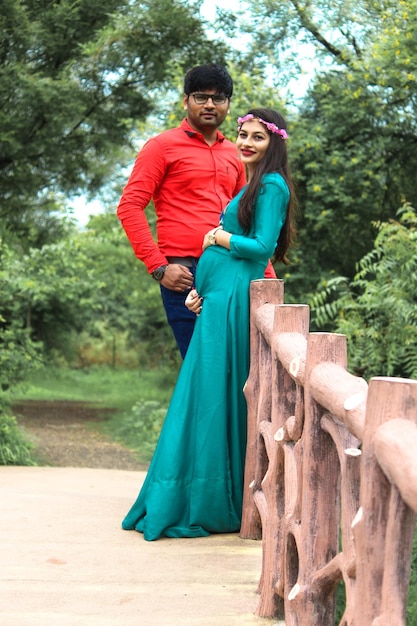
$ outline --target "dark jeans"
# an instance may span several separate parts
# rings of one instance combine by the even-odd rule
[[[187,308],[184,303],[187,296],[190,290],[182,292],[171,291],[162,285],[160,285],[161,294],[163,303],[166,313],[168,322],[173,331],[176,342],[182,357],[184,358],[188,348],[195,325],[196,315]],[[195,267],[189,267],[190,271],[195,275]]]

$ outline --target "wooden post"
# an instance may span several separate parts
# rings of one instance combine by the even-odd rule
[[[336,585],[343,578],[346,590],[346,609],[341,622],[345,626],[405,626],[406,604],[417,503],[417,459],[417,380],[393,378],[373,378],[368,389],[366,381],[347,372],[346,336],[327,333],[308,333],[308,308],[304,305],[283,305],[283,286],[280,281],[261,280],[251,284],[251,366],[245,392],[248,405],[248,439],[241,538],[263,538],[263,558],[257,614],[266,617],[282,617],[284,608],[287,626],[334,626]]]
[[[253,491],[255,476],[256,461],[258,453],[258,408],[263,402],[267,402],[265,395],[261,397],[266,385],[270,385],[270,381],[267,377],[267,372],[270,367],[270,351],[255,324],[256,313],[264,304],[282,304],[284,300],[284,284],[282,280],[274,279],[265,279],[252,282],[250,288],[250,371],[244,391],[248,406],[248,430],[244,485],[242,521],[239,537],[249,539],[260,539],[262,534],[259,514],[253,500]]]
[[[382,424],[397,418],[407,419],[417,423],[417,381],[397,378],[380,377],[371,379],[368,394],[365,429],[362,448],[362,476],[360,492],[360,508],[354,524],[354,531],[357,559],[357,592],[355,606],[355,626],[405,626],[405,614],[407,587],[404,582],[409,580],[411,554],[415,515],[398,496],[396,488],[391,485],[377,461],[375,447],[377,431]]]
[[[308,340],[305,386],[305,421],[302,441],[303,451],[302,484],[300,495],[302,503],[299,535],[295,536],[299,567],[297,583],[285,591],[286,603],[284,612],[292,617],[290,623],[296,626],[315,624],[322,626],[334,626],[335,606],[333,589],[327,585],[318,586],[312,584],[315,572],[325,566],[334,558],[338,551],[340,508],[340,495],[339,488],[340,468],[336,448],[328,434],[322,429],[321,422],[325,410],[314,401],[310,388],[310,375],[315,366],[322,362],[331,362],[346,367],[347,359],[346,336],[323,333],[311,333]]]
[[[258,506],[261,512],[263,552],[263,561],[260,588],[260,599],[256,613],[264,617],[283,617],[284,602],[286,537],[288,533],[295,532],[299,519],[299,493],[300,477],[298,473],[301,463],[294,458],[299,456],[298,443],[302,433],[304,408],[301,390],[279,359],[274,349],[277,345],[276,338],[284,338],[281,350],[285,352],[285,340],[295,343],[295,338],[301,338],[304,342],[304,355],[299,359],[305,361],[306,338],[309,326],[309,307],[305,305],[281,305],[275,307],[274,323],[271,341],[272,359],[272,375],[269,383],[271,398],[271,414],[260,421],[260,432],[265,448],[267,459],[266,468],[263,463],[258,466],[257,473],[262,472],[255,481],[259,488],[254,494],[255,502],[265,501],[265,506]]]

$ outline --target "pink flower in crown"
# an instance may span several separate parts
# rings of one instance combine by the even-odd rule
[[[247,114],[246,116],[238,118],[238,129],[239,131],[243,123],[250,120],[255,119],[264,125],[265,125],[268,130],[272,133],[278,134],[285,140],[289,137],[285,129],[282,129],[275,125],[274,123],[268,122],[259,117],[255,118],[254,114]]]

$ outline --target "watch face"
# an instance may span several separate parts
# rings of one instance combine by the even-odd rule
[[[160,281],[164,276],[165,271],[166,267],[165,266],[155,269],[152,273],[152,275],[155,280]]]

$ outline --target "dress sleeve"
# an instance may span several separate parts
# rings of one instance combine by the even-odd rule
[[[166,259],[159,249],[153,238],[152,232],[146,217],[144,210],[149,203],[156,189],[160,184],[165,176],[166,164],[162,148],[154,137],[144,145],[137,157],[131,174],[122,194],[117,210],[117,215],[120,220],[136,256],[146,264],[149,272],[157,267],[166,263]]]
[[[273,255],[281,229],[285,221],[288,202],[289,200],[289,191],[284,179],[278,178],[273,181],[264,181],[263,186],[256,203],[254,225],[248,236],[243,235],[233,234],[230,240],[230,250],[232,255],[243,258],[266,261]]]

